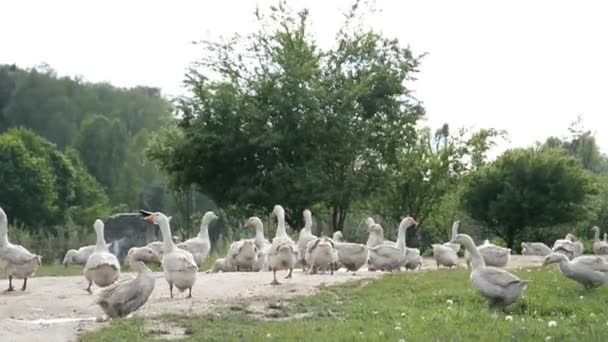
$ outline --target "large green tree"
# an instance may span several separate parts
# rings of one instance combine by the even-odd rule
[[[152,145],[147,154],[168,172],[178,174],[182,186],[194,184],[221,205],[237,204],[242,207],[270,208],[277,203],[285,205],[289,211],[288,219],[296,225],[301,219],[302,209],[315,203],[323,203],[331,209],[333,229],[342,229],[351,204],[376,189],[386,166],[396,163],[399,149],[415,141],[415,122],[424,115],[423,109],[411,95],[406,85],[416,71],[419,59],[396,40],[383,37],[380,33],[362,27],[356,4],[348,14],[346,23],[338,35],[334,49],[321,50],[308,32],[308,11],[291,12],[283,1],[276,7],[272,7],[268,15],[256,13],[261,29],[245,39],[237,36],[225,43],[204,42],[206,56],[187,74],[187,82],[192,92],[191,96],[182,99],[179,106],[181,138],[174,141],[172,147],[158,150]]]
[[[467,188],[463,194],[463,206],[473,218],[480,221],[505,241],[511,249],[519,233],[526,228],[545,227],[574,221],[585,212],[585,202],[593,192],[594,179],[582,166],[580,162],[560,149],[542,148],[516,149],[507,151],[492,163],[470,174]]]
[[[54,145],[27,129],[12,129],[0,135],[0,192],[1,205],[5,208],[13,220],[20,221],[30,228],[35,229],[40,229],[44,226],[59,224],[71,218],[78,223],[89,224],[96,217],[107,214],[109,210],[108,200],[100,186],[87,172],[74,151],[65,154],[57,150]]]

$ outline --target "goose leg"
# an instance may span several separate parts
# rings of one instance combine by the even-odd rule
[[[13,276],[9,275],[9,287],[7,291],[8,292],[14,291],[14,289],[12,285],[12,277]]]
[[[333,275],[334,271],[334,265],[332,264],[330,264],[330,275]]]
[[[271,285],[281,285],[281,284],[276,278],[276,269],[273,269],[273,278],[274,278],[272,282],[271,281]]]
[[[89,281],[89,283],[88,287],[84,290],[90,293],[88,294],[92,294],[92,290],[91,289],[92,285],[92,281]]]
[[[23,285],[21,289],[23,291],[25,291],[27,286],[27,277],[25,277],[24,280]]]
[[[290,268],[289,271],[288,275],[283,279],[290,279],[292,278],[292,274],[293,268]]]
[[[173,284],[171,283],[169,283],[170,294],[170,298],[173,298]]]
[[[192,298],[192,289],[190,286],[189,290],[189,294],[187,298]]]

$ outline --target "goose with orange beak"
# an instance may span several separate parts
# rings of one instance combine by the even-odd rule
[[[164,252],[161,264],[165,278],[169,284],[170,295],[173,299],[173,288],[174,286],[181,292],[188,290],[188,298],[192,298],[192,288],[196,282],[198,267],[193,256],[190,252],[177,248],[173,241],[169,223],[171,218],[159,212],[152,213],[144,210],[139,210],[145,219],[159,226],[163,240],[163,250]]]

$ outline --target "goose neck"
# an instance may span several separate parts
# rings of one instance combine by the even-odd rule
[[[594,242],[598,242],[600,241],[599,237],[600,233],[598,228],[594,228],[596,229],[593,229],[594,233]]]
[[[164,252],[165,254],[174,250],[175,249],[175,245],[173,242],[172,238],[169,224],[167,220],[161,220],[158,224],[161,231],[161,234],[163,238],[164,248]]]
[[[103,226],[102,228],[96,229],[96,250],[100,251],[102,250],[106,250],[107,248],[105,241],[104,232]]]
[[[1,222],[0,225],[0,246],[5,246],[9,244],[7,233],[8,228],[6,222]]]
[[[466,250],[468,250],[471,256],[471,261],[472,269],[475,269],[485,267],[485,262],[478,249],[472,241],[467,241],[464,246]]]

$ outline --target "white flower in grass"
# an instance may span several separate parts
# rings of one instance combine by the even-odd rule
[[[513,317],[509,315],[508,315],[504,318],[508,321],[512,321],[513,319]]]
[[[405,339],[399,339],[398,342],[405,342]]]
[[[553,338],[551,336],[547,336],[545,339],[545,341],[549,341]]]
[[[580,300],[584,299],[584,297],[585,296],[581,295],[579,297]]]
[[[363,335],[363,332],[361,331],[360,330],[359,335]]]
[[[449,305],[452,305],[453,303],[454,302],[450,299],[449,299],[445,302]]]
[[[557,322],[553,320],[552,320],[548,322],[548,327],[555,327],[557,326]]]
[[[378,313],[378,311],[373,311],[373,315],[377,315]]]
[[[266,337],[269,338],[273,337],[272,336],[271,333],[267,333]]]
[[[590,315],[590,318],[594,318],[595,316],[595,314],[594,313],[590,313],[589,317]]]
[[[403,311],[400,315],[401,317],[405,317],[406,315],[405,311],[404,313]]]
[[[384,334],[383,331],[379,331],[379,335],[382,336]]]

